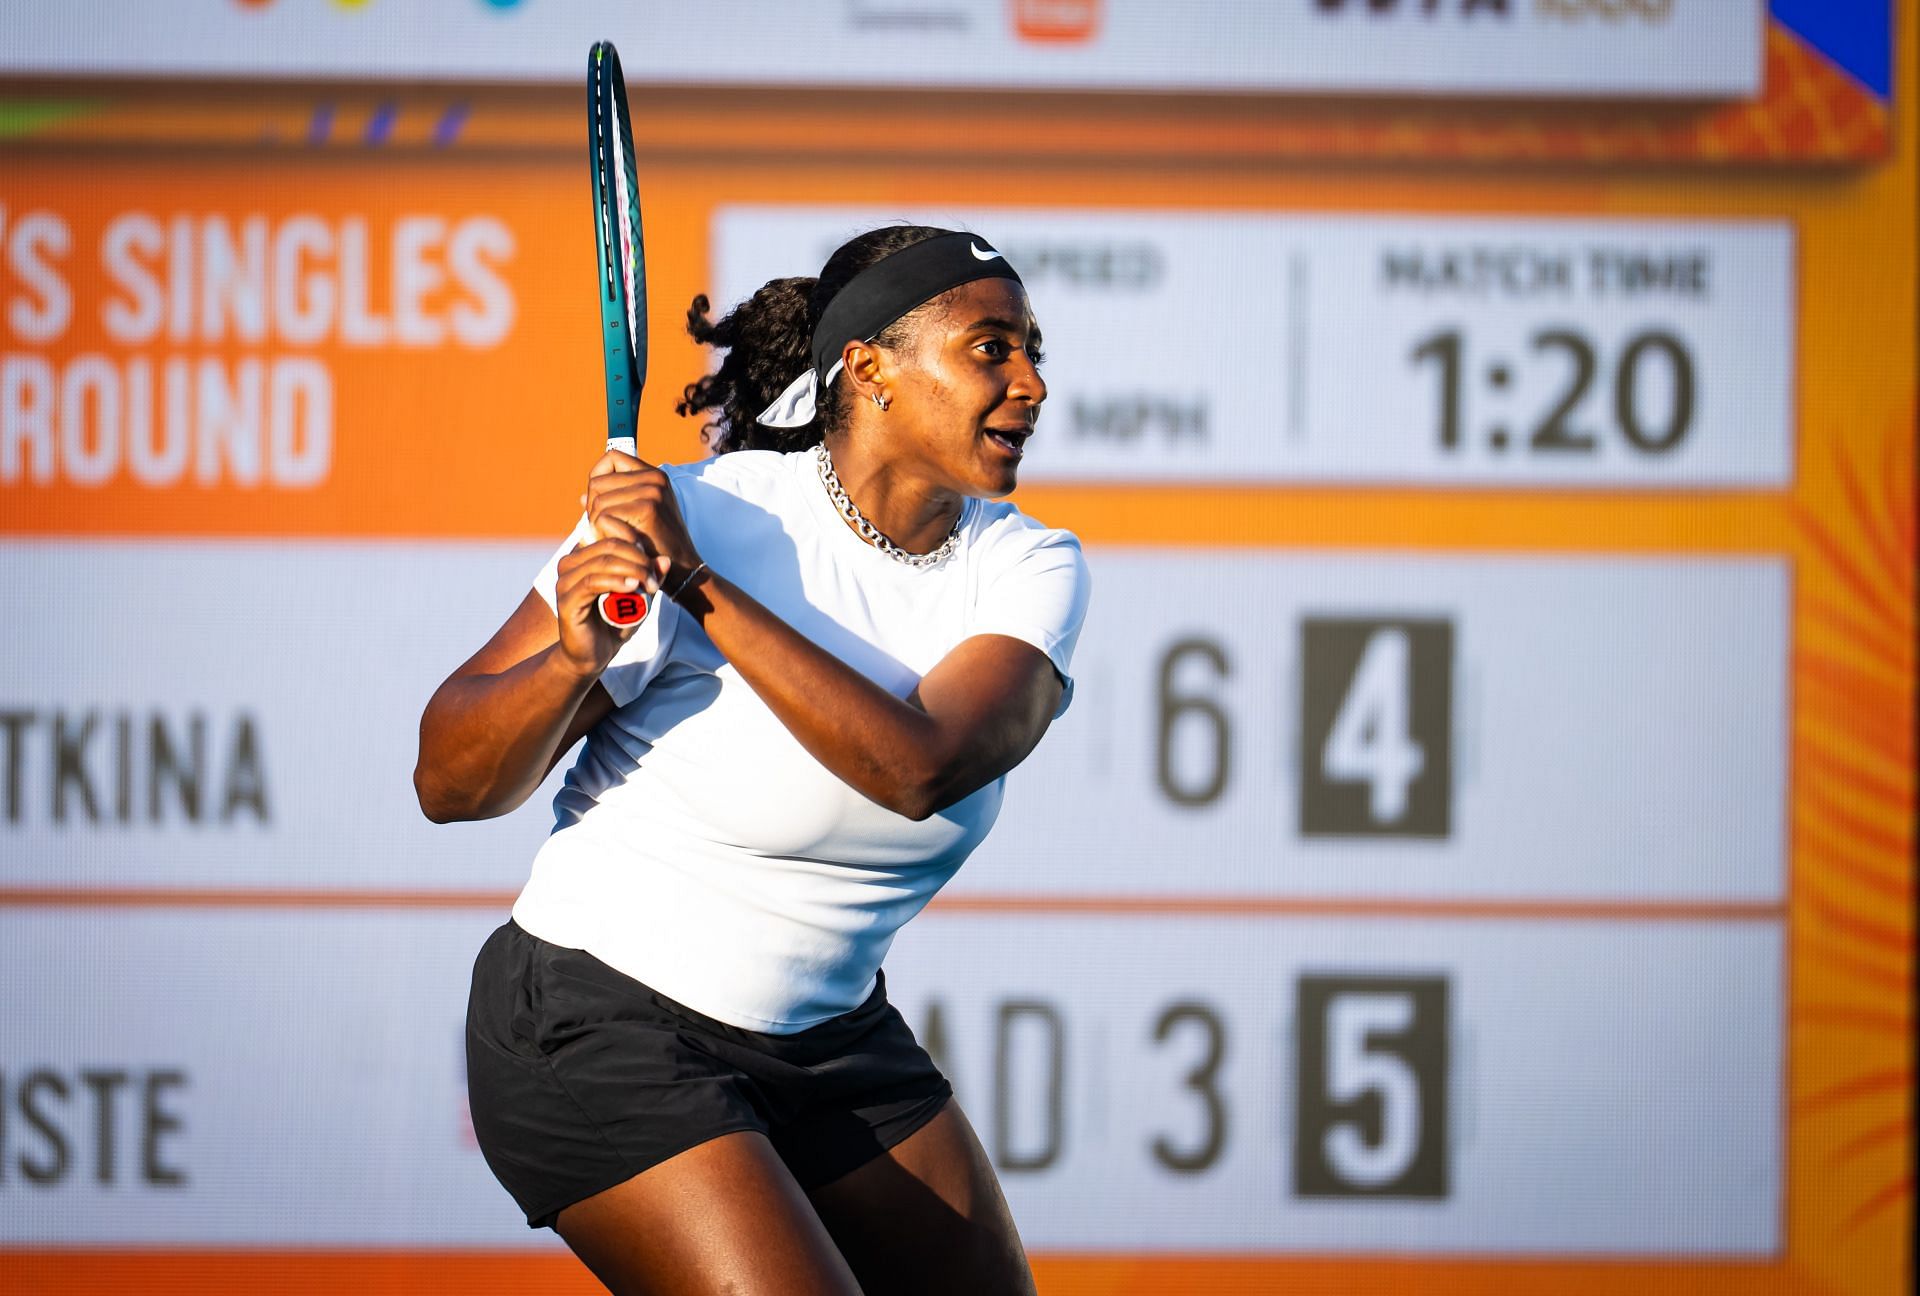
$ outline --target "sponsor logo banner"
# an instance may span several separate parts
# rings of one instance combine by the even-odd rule
[[[809,6],[766,0],[639,8],[619,0],[535,0],[482,4],[472,0],[410,0],[405,4],[339,6],[187,0],[160,8],[92,0],[47,8],[0,57],[0,70],[37,75],[210,75],[251,77],[577,79],[592,41],[608,36],[620,44],[629,80],[653,82],[1007,86],[1055,88],[1450,94],[1601,98],[1751,98],[1760,91],[1766,14],[1762,0],[1275,0],[1190,0],[1175,6],[1143,0],[1018,0],[990,7],[943,0],[837,0]]]
[[[921,220],[987,233],[1024,278],[1043,332],[1060,341],[1047,352],[1048,401],[1024,470],[1027,480],[1280,481],[1675,489],[1785,487],[1793,481],[1794,235],[1785,222],[1274,216],[969,208],[918,213]],[[838,242],[858,230],[902,219],[897,209],[722,206],[714,215],[713,274],[720,299],[738,302],[774,276],[815,272]]]
[[[934,915],[903,934],[890,963],[889,992],[948,1071],[1001,1176],[1028,1246],[1036,1251],[1771,1255],[1778,1250],[1782,1163],[1781,929],[1772,922],[1630,924]],[[499,913],[174,911],[0,912],[0,968],[15,1006],[1,1052],[0,1245],[556,1246],[551,1234],[531,1233],[484,1165],[465,1118],[462,1021],[472,959]]]

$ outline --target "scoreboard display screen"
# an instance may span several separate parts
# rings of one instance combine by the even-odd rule
[[[683,334],[694,293],[725,307],[875,225],[906,220],[982,231],[1020,270],[1046,338],[1048,396],[1014,502],[1082,539],[1095,586],[1069,708],[1010,782],[998,827],[888,956],[888,992],[948,1075],[997,1169],[1044,1293],[1895,1293],[1912,1291],[1916,364],[1920,229],[1915,0],[1836,6],[1789,0],[1047,0],[674,6],[497,0],[72,2],[33,17],[0,54],[0,596],[17,614],[0,651],[0,1291],[595,1291],[553,1234],[529,1229],[483,1163],[467,1114],[461,1031],[473,957],[525,880],[559,779],[502,820],[431,826],[411,788],[419,714],[433,688],[505,619],[568,529],[601,422],[601,364],[577,288],[589,265],[576,74],[593,39],[611,36],[625,57],[647,216],[654,374],[639,419],[644,458],[687,463],[707,451],[671,404],[710,359]]]

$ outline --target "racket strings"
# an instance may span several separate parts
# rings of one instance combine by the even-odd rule
[[[622,114],[617,95],[609,94],[609,116],[615,127],[615,139],[609,142],[608,152],[613,165],[614,187],[621,209],[617,222],[621,281],[630,337],[637,337],[641,324],[637,299],[637,258],[635,254],[636,235],[633,227],[638,208],[637,184],[633,178],[629,129]]]
[[[616,265],[616,248],[613,186],[606,184],[606,177],[614,171],[614,150],[609,147],[608,119],[611,103],[611,93],[600,68],[596,65],[593,88],[596,110],[592,117],[592,136],[596,174],[600,180],[596,215],[599,223],[599,246],[607,251],[603,259],[604,289],[610,299],[622,288],[620,269]]]

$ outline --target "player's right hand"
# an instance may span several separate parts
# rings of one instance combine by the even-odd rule
[[[597,677],[635,628],[610,627],[598,613],[597,603],[601,594],[646,591],[650,561],[638,546],[622,538],[604,538],[576,546],[559,560],[556,592],[559,644],[568,661],[584,675]]]

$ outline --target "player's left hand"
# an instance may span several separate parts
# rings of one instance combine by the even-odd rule
[[[647,586],[650,593],[684,578],[702,562],[681,516],[673,489],[664,472],[631,455],[610,448],[592,467],[582,504],[598,537],[623,539],[636,545],[649,558],[654,572]]]

